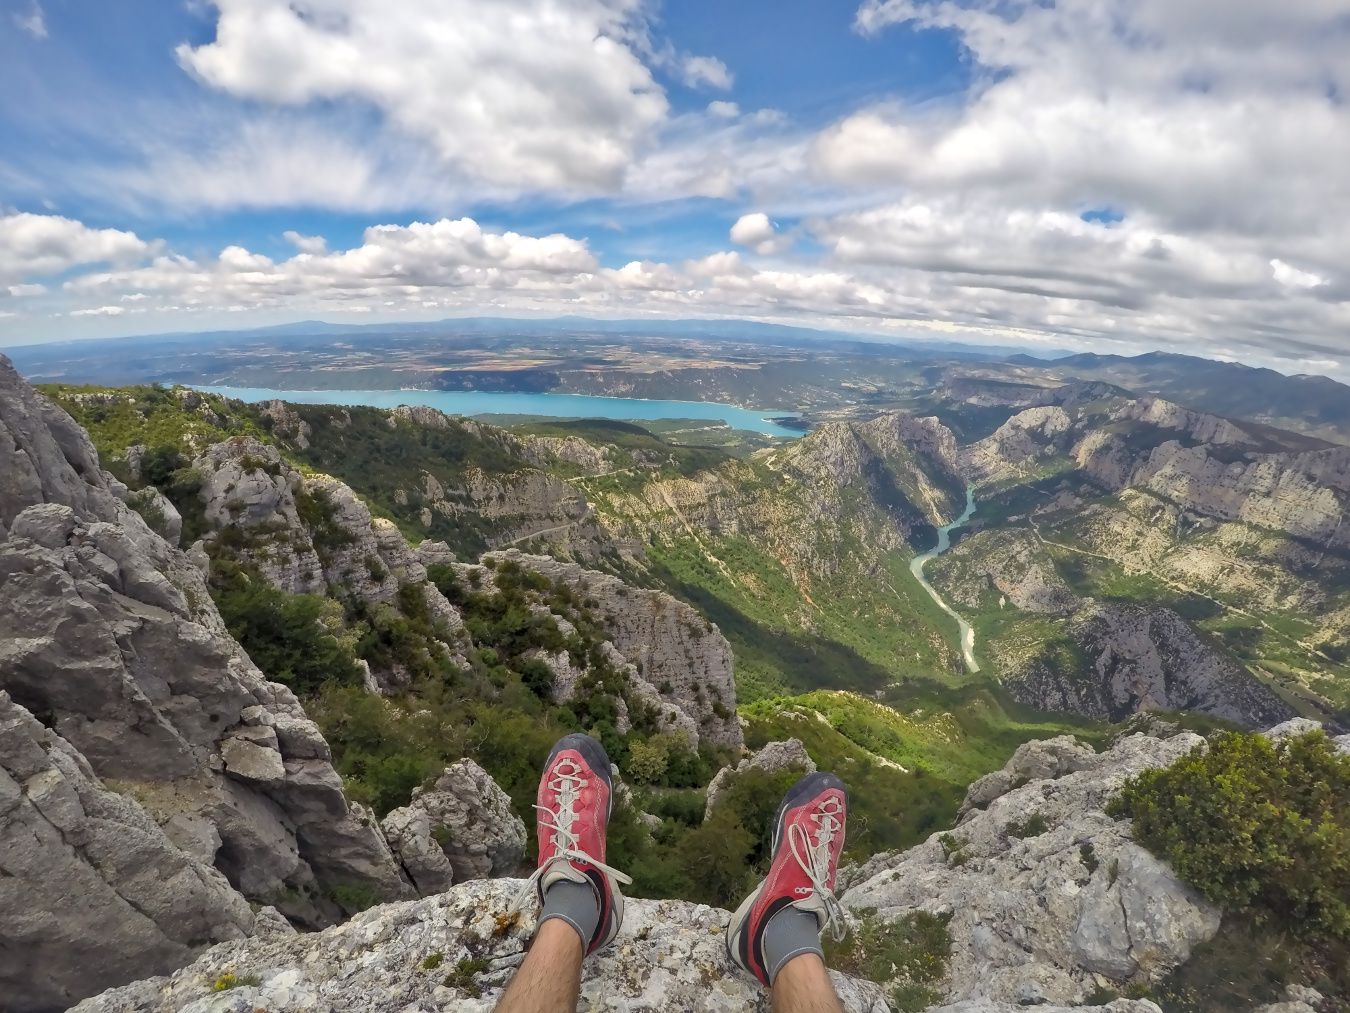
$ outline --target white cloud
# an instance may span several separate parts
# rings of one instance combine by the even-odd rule
[[[347,99],[370,104],[402,132],[429,142],[440,157],[466,177],[500,186],[557,190],[615,189],[639,148],[666,117],[667,101],[640,55],[647,30],[643,0],[513,0],[408,0],[392,5],[382,0],[332,0],[304,6],[282,0],[211,0],[220,13],[214,43],[178,47],[179,62],[209,86],[238,97],[291,106]]]
[[[48,29],[46,24],[44,12],[37,0],[33,0],[27,12],[22,14],[17,12],[12,15],[13,21],[18,28],[35,38],[40,40],[48,38]]]
[[[892,101],[860,108],[820,134],[808,155],[817,177],[854,195],[855,210],[822,212],[810,225],[835,260],[861,277],[884,279],[888,290],[926,298],[930,313],[964,327],[1047,335],[1063,344],[1108,343],[1294,361],[1343,361],[1350,315],[1350,238],[1341,226],[1350,201],[1350,110],[1340,98],[1350,86],[1350,20],[1344,0],[1297,0],[1275,6],[1262,0],[931,0],[866,0],[857,12],[857,29],[869,36],[895,25],[950,31],[967,49],[973,70],[969,94],[916,104]],[[1084,221],[1080,214],[1108,207],[1122,220],[1110,224]]]
[[[762,211],[744,215],[735,222],[730,231],[730,239],[736,244],[752,248],[761,255],[771,255],[787,249],[791,244],[790,238],[780,234],[776,225]]]
[[[319,255],[327,252],[327,240],[321,236],[306,236],[294,230],[288,230],[283,233],[284,238],[301,252],[315,255]]]
[[[20,298],[40,295],[48,291],[43,284],[29,283],[10,285],[7,288],[8,294],[12,297]]]
[[[723,62],[715,57],[701,56],[687,56],[682,60],[681,69],[683,80],[691,88],[708,87],[720,90],[728,90],[734,85],[734,76]]]
[[[741,111],[738,103],[722,100],[715,100],[707,106],[707,113],[711,116],[720,119],[734,119],[740,116]]]
[[[1282,284],[1293,288],[1310,289],[1326,284],[1327,279],[1313,273],[1300,270],[1286,263],[1276,257],[1269,262],[1274,278]]]
[[[95,308],[91,308],[76,310],[69,313],[70,317],[114,317],[123,315],[127,312],[124,307],[115,305],[106,305]]]
[[[54,275],[76,266],[107,262],[120,263],[144,257],[152,248],[133,233],[111,229],[92,229],[80,222],[60,216],[17,213],[0,217],[0,281],[17,281]]]

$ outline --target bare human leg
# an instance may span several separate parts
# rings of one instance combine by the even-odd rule
[[[580,970],[584,953],[580,937],[571,925],[560,919],[551,919],[541,924],[526,959],[513,977],[496,1008],[497,1013],[575,1013],[580,992]]]
[[[612,943],[622,925],[623,899],[617,885],[632,881],[605,863],[606,833],[611,807],[611,766],[601,743],[583,734],[571,734],[560,739],[548,756],[537,793],[538,865],[515,902],[518,909],[531,898],[542,908],[532,947],[496,1006],[498,1013],[574,1013],[580,993],[580,968],[584,957]]]
[[[771,992],[774,1013],[843,1013],[843,1008],[834,990],[823,960],[816,953],[804,953],[787,961],[777,972]]]

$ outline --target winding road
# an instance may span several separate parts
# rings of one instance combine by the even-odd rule
[[[950,606],[924,576],[924,567],[932,559],[948,550],[951,544],[951,534],[969,521],[976,509],[973,487],[967,487],[967,502],[963,513],[956,520],[938,529],[938,541],[934,548],[914,558],[910,565],[910,571],[940,608],[956,620],[959,627],[963,657],[969,673],[977,673],[981,670],[974,653],[975,633],[970,623]]]

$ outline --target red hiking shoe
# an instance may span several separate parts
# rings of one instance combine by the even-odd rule
[[[833,893],[840,856],[844,846],[848,791],[840,779],[833,774],[820,772],[805,776],[790,789],[782,801],[775,820],[772,865],[764,881],[738,908],[727,927],[726,946],[731,960],[766,985],[770,984],[763,948],[764,929],[773,916],[790,905],[815,915],[821,930],[832,926],[838,938],[845,928],[843,910]]]
[[[548,888],[561,880],[590,884],[595,889],[601,908],[596,932],[586,947],[587,955],[610,943],[618,933],[623,918],[623,899],[617,883],[631,884],[631,878],[605,864],[607,826],[612,806],[611,766],[602,744],[586,734],[569,734],[558,741],[547,759],[537,794],[538,867],[527,882],[517,902],[518,907],[527,902],[532,892],[540,905]]]

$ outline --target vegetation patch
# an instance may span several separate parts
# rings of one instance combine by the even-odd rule
[[[1184,878],[1227,912],[1225,924],[1250,927],[1241,948],[1252,956],[1243,965],[1280,983],[1310,983],[1342,1003],[1350,1002],[1350,758],[1339,754],[1320,730],[1274,743],[1260,735],[1225,731],[1167,768],[1146,772],[1129,783],[1107,811],[1132,818],[1135,838],[1168,862]],[[1203,994],[1215,991],[1214,982],[1226,976],[1231,947],[1218,950],[1174,981],[1179,1010],[1233,1008],[1207,1005]],[[1239,990],[1253,991],[1260,982],[1238,973]]]
[[[827,940],[825,945],[826,961],[831,968],[853,976],[863,978],[888,987],[893,1008],[899,1013],[918,1013],[941,1001],[942,993],[938,987],[946,976],[952,943],[948,928],[951,915],[934,915],[919,911],[911,912],[896,920],[881,920],[873,910],[859,911],[848,934],[840,941]]]
[[[1049,827],[1044,817],[1039,813],[1033,813],[1024,820],[1010,822],[1005,828],[1006,835],[1011,838],[1034,838],[1047,832]]]
[[[476,979],[489,969],[489,963],[485,958],[471,957],[466,957],[457,962],[444,980],[443,985],[477,995],[481,992]]]
[[[212,992],[224,992],[243,987],[255,987],[261,985],[261,980],[259,976],[252,974],[238,975],[233,972],[225,972],[212,983]]]

